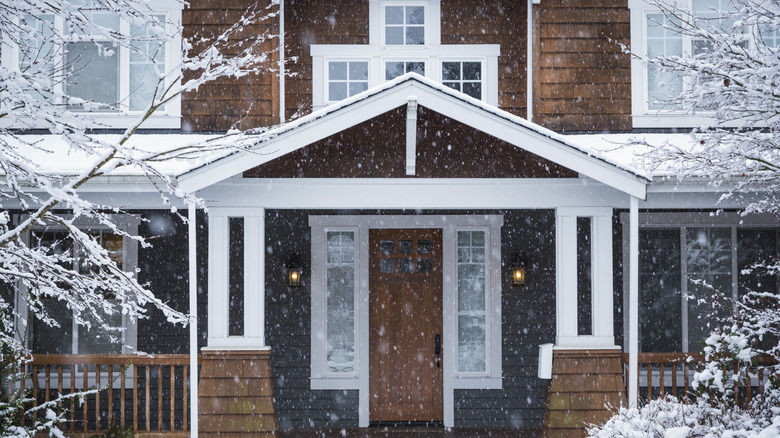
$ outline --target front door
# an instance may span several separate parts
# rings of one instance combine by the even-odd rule
[[[370,232],[370,419],[377,422],[441,422],[443,413],[442,400],[442,279],[441,230],[421,229],[377,229]]]

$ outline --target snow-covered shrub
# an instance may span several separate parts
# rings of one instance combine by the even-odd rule
[[[714,405],[704,400],[692,403],[683,403],[670,395],[663,399],[656,399],[640,408],[623,408],[603,426],[591,428],[589,432],[591,437],[605,438],[610,437],[645,438],[686,438],[691,437],[714,438],[767,438],[780,436],[780,415],[770,413],[777,409],[777,399],[756,399],[752,409],[724,409],[723,405]],[[779,392],[774,390],[775,398]]]

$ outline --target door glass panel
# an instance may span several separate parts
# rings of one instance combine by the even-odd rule
[[[394,259],[388,258],[383,258],[385,259],[380,259],[380,272],[383,273],[393,273],[394,271]]]
[[[414,241],[412,240],[399,240],[399,253],[402,254],[412,254],[413,252],[413,245]]]
[[[418,258],[418,272],[421,273],[428,273],[432,272],[432,259],[428,258]]]
[[[433,244],[432,240],[418,240],[418,254],[432,254]]]
[[[404,258],[399,260],[399,272],[404,273],[412,273],[414,272],[414,268],[413,261],[411,258]]]
[[[327,370],[334,373],[353,372],[355,368],[354,303],[355,251],[354,232],[350,231],[327,232]]]
[[[393,254],[395,251],[395,242],[392,240],[383,240],[381,241],[380,242],[380,248],[381,254],[386,255]]]
[[[486,331],[485,294],[486,288],[485,267],[485,231],[458,231],[458,371],[465,372],[482,372],[486,370]]]

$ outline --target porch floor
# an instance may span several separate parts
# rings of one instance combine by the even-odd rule
[[[343,429],[305,429],[283,430],[279,432],[279,438],[400,438],[404,437],[419,438],[459,438],[463,437],[476,438],[538,438],[542,436],[541,429],[534,429],[522,428],[518,429],[478,428],[453,428],[449,429],[438,427],[371,427],[367,428]]]

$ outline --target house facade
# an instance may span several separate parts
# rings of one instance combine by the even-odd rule
[[[136,142],[188,142],[234,128],[271,127],[258,136],[252,148],[199,165],[168,170],[182,190],[206,200],[207,210],[189,209],[191,224],[182,224],[148,183],[133,175],[115,175],[84,190],[92,200],[126,206],[144,220],[121,223],[122,228],[152,238],[153,248],[140,248],[129,239],[119,239],[96,224],[78,224],[101,234],[102,241],[162,299],[183,311],[197,306],[197,330],[163,327],[161,312],[139,321],[115,321],[123,330],[123,345],[111,344],[77,326],[62,312],[65,330],[56,334],[33,320],[27,336],[37,354],[121,354],[139,350],[158,355],[196,353],[201,355],[198,383],[173,389],[188,374],[158,374],[158,409],[150,408],[147,370],[146,422],[207,436],[234,431],[273,432],[278,429],[347,428],[400,424],[543,429],[548,436],[571,436],[611,415],[605,406],[632,403],[665,383],[641,382],[637,354],[698,352],[713,320],[710,308],[685,296],[708,297],[711,292],[693,279],[702,278],[729,297],[738,297],[742,286],[766,281],[742,272],[754,262],[778,253],[780,222],[776,216],[740,216],[736,201],[719,201],[722,191],[699,181],[678,181],[662,170],[653,171],[613,144],[634,136],[688,142],[683,132],[703,121],[657,103],[683,86],[631,59],[624,46],[640,54],[672,54],[692,43],[660,31],[661,13],[642,1],[564,0],[358,0],[339,2],[283,0],[277,20],[245,32],[280,34],[276,56],[285,72],[221,79],[184,95],[151,120],[155,133],[139,133]],[[194,0],[183,10],[170,5],[166,13],[182,20],[185,37],[220,28],[238,18],[251,2]],[[54,245],[57,229],[32,230],[28,241]],[[107,125],[120,129],[133,108],[103,116]],[[162,405],[164,387],[186,401]],[[188,421],[187,393],[199,421]],[[703,12],[712,6],[691,0],[690,9]],[[17,62],[7,48],[3,47],[3,62]],[[138,421],[122,409],[122,420]]]

